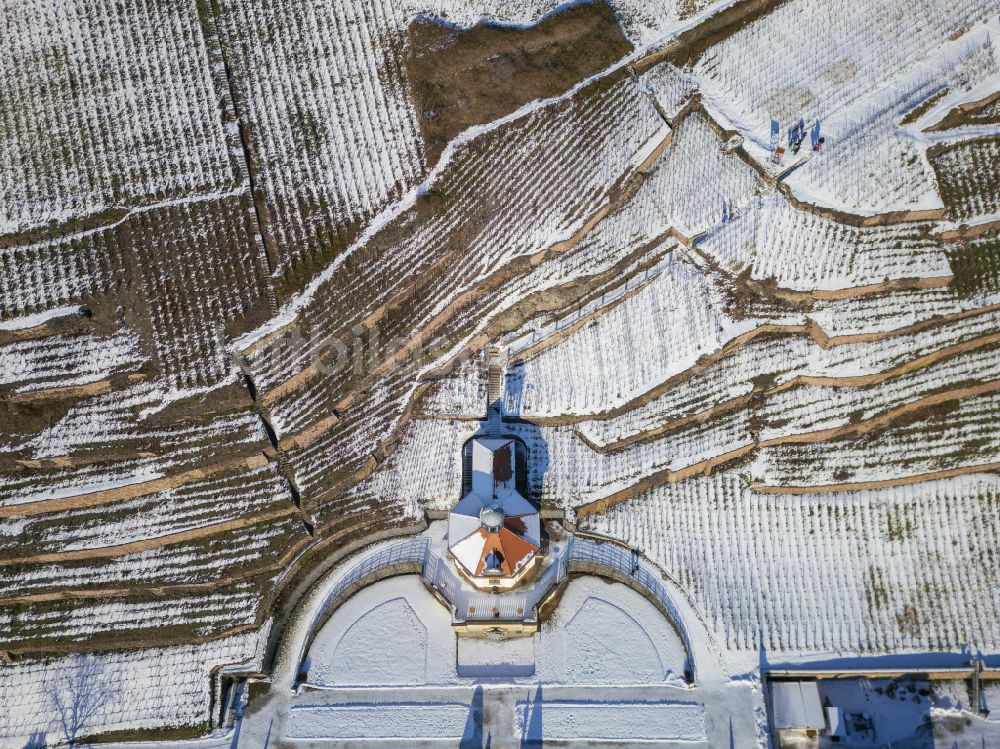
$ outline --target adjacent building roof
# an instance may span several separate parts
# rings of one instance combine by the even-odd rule
[[[774,723],[777,729],[821,729],[826,727],[825,716],[816,682],[772,682],[770,686],[772,696]]]
[[[472,492],[484,497],[501,494],[514,489],[514,467],[515,457],[513,440],[507,439],[488,438],[474,440],[472,450]]]

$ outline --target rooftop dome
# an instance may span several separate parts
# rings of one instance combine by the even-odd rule
[[[500,507],[493,507],[485,506],[480,513],[480,520],[483,527],[489,532],[498,532],[503,525],[505,517],[504,513]]]

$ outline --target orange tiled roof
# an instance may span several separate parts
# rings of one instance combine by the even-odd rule
[[[486,558],[492,552],[497,551],[501,558],[501,569],[506,576],[512,576],[518,563],[532,555],[539,550],[536,545],[506,528],[501,528],[498,533],[490,533],[483,529],[478,530],[484,540],[484,546],[476,569],[474,574],[478,576],[483,574],[486,564]]]

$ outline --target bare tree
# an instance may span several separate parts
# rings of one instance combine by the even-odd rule
[[[62,738],[71,748],[85,746],[80,740],[93,725],[94,718],[103,708],[117,697],[117,690],[109,681],[104,671],[104,664],[94,656],[81,654],[75,657],[72,664],[62,669],[51,679],[46,682],[46,692],[57,717]]]

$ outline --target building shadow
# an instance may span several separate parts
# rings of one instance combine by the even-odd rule
[[[482,686],[477,686],[473,694],[464,731],[459,745],[460,749],[483,749],[483,743],[484,695]]]
[[[519,463],[524,469],[522,494],[540,508],[544,491],[546,475],[549,469],[549,449],[541,427],[522,416],[522,406],[525,387],[525,366],[523,360],[514,360],[508,366],[505,373],[503,395],[499,403],[502,410],[502,420],[504,432],[517,440],[524,447],[525,457]]]
[[[533,701],[530,697],[525,706],[525,719],[523,724],[520,745],[522,749],[529,747],[543,747],[543,689],[540,683],[536,689]]]
[[[233,737],[230,745],[230,749],[238,749],[242,730],[242,715],[236,719],[236,722]]]
[[[489,437],[513,439],[515,446],[515,485],[519,493],[540,509],[545,483],[545,478],[549,468],[549,449],[541,427],[520,415],[525,381],[523,361],[516,360],[506,368],[501,396],[488,403],[486,416],[475,433],[464,444],[462,449],[463,465],[461,498],[471,490],[472,480],[472,444],[474,440]]]

